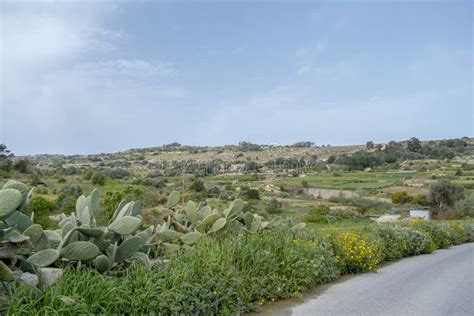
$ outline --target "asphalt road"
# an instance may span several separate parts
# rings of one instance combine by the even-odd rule
[[[474,243],[453,247],[447,250],[441,250],[429,255],[424,255],[408,258],[384,267],[377,273],[370,273],[362,274],[343,282],[337,283],[329,287],[321,294],[307,298],[302,303],[298,304],[291,302],[285,306],[276,306],[262,313],[272,315],[416,315],[474,315]]]

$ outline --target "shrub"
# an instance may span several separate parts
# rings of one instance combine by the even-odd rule
[[[427,206],[429,205],[429,202],[427,196],[424,194],[418,194],[413,197],[411,202],[418,205]]]
[[[283,212],[282,206],[280,202],[277,199],[273,198],[266,207],[265,210],[268,214],[279,214]]]
[[[196,178],[192,183],[190,186],[190,189],[196,192],[201,192],[205,190],[206,190],[206,188],[203,180],[199,178]]]
[[[52,224],[50,217],[51,213],[55,206],[55,204],[44,197],[36,195],[37,196],[33,196],[28,205],[27,210],[29,214],[34,213],[34,223],[39,224],[45,229],[51,228]]]
[[[423,232],[408,228],[405,227],[401,229],[405,232],[407,237],[408,243],[404,256],[410,256],[422,254],[427,253],[431,253],[433,250],[431,241],[429,235]]]
[[[470,197],[456,202],[454,206],[454,209],[458,212],[462,213],[464,215],[474,217],[474,197]]]
[[[474,223],[464,223],[466,222],[462,223],[462,224],[466,232],[467,238],[466,242],[474,242]]]
[[[377,228],[375,231],[376,236],[382,240],[384,247],[384,260],[391,261],[399,259],[404,257],[421,254],[422,253],[427,253],[431,252],[430,243],[430,239],[427,234],[410,228],[397,226],[384,225]]]
[[[376,268],[383,259],[383,246],[376,241],[363,236],[356,232],[352,231],[344,231],[333,234],[330,238],[336,258],[337,264],[340,269],[343,273],[353,273],[369,271],[375,271]]]
[[[409,203],[412,199],[408,194],[406,191],[400,191],[392,194],[392,198],[391,199],[393,204],[404,204]]]
[[[83,193],[82,187],[78,185],[63,185],[59,190],[58,195],[57,202],[56,202],[59,209],[66,214],[70,214],[70,213],[75,211],[75,207],[77,198]]]
[[[103,186],[105,184],[106,180],[106,175],[101,172],[97,171],[95,172],[94,172],[90,179],[92,183],[92,184],[97,185]]]
[[[452,244],[457,245],[461,244],[468,241],[470,238],[470,232],[466,231],[465,227],[459,223],[457,222],[453,222],[455,223],[444,224],[447,226],[449,234]]]
[[[243,198],[247,200],[254,199],[260,199],[260,195],[258,191],[259,190],[254,189],[250,189],[243,191],[242,194],[241,194]]]
[[[329,218],[325,215],[318,214],[316,213],[311,213],[313,214],[306,215],[303,220],[304,222],[309,223],[317,223],[328,224],[329,222]]]
[[[449,232],[448,228],[444,225],[434,223],[430,221],[426,221],[422,219],[415,219],[408,222],[408,226],[420,231],[424,232],[429,235],[432,242],[432,249],[442,249],[450,247],[452,243]]]

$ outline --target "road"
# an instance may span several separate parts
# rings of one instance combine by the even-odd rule
[[[407,258],[382,268],[378,273],[366,273],[328,287],[322,294],[310,296],[298,304],[290,301],[278,303],[263,310],[260,315],[379,315],[474,315],[474,242],[444,250],[439,250],[432,254]]]

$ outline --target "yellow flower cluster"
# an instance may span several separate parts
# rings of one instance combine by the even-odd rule
[[[426,221],[422,218],[413,218],[415,219],[411,219],[408,223],[409,226],[414,227],[415,227],[425,222]]]
[[[358,233],[350,231],[344,231],[335,236],[332,241],[336,254],[336,261],[343,271],[346,272],[375,271],[381,260],[381,252],[378,246],[374,243],[363,237]]]
[[[316,245],[314,241],[312,240],[305,240],[296,239],[292,240],[293,244],[306,246],[310,246],[311,247]]]

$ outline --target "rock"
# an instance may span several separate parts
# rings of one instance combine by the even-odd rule
[[[20,274],[19,279],[23,281],[30,285],[35,287],[38,285],[39,281],[38,276],[34,274],[27,272]]]
[[[384,214],[386,215],[382,215],[376,219],[374,220],[378,223],[396,222],[400,221],[401,215],[396,215]]]
[[[55,283],[62,277],[63,273],[63,269],[55,268],[41,268],[39,270],[43,284],[47,286],[51,285]]]

